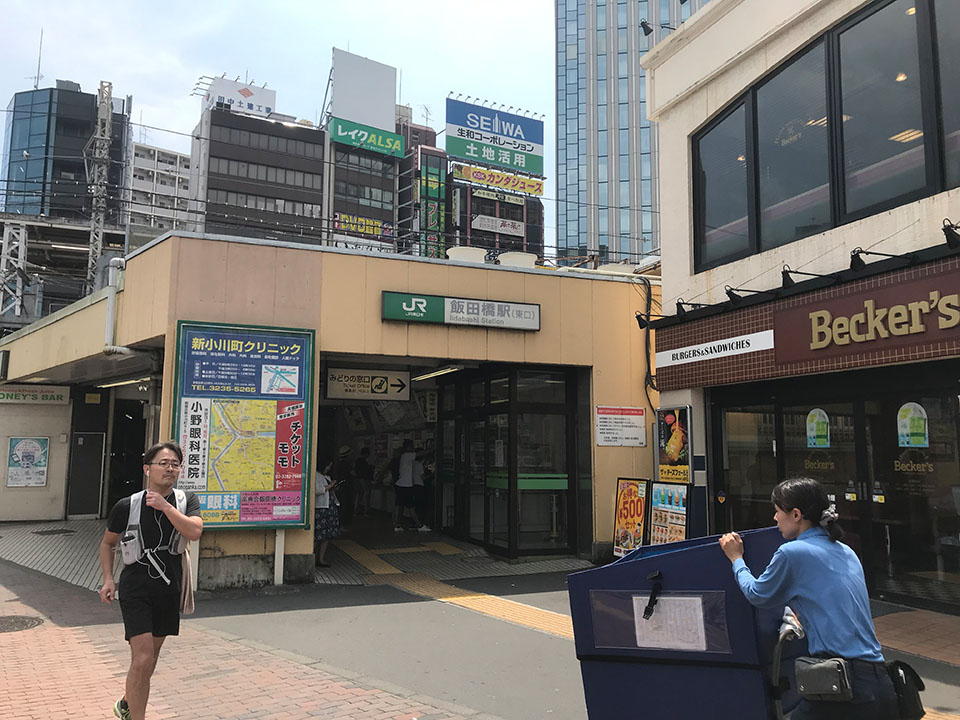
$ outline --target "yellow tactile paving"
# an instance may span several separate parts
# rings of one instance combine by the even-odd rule
[[[400,574],[402,571],[383,560],[379,556],[355,542],[351,540],[343,539],[336,539],[332,541],[336,547],[344,552],[361,565],[374,574]]]
[[[573,639],[572,619],[568,616],[498,597],[457,588],[420,573],[400,573],[392,576],[383,575],[369,580],[373,584],[388,584],[411,593],[468,609],[485,615],[567,639]]]
[[[383,548],[371,551],[378,555],[401,554],[425,552],[431,551],[433,549],[426,547],[401,547],[397,548]]]
[[[428,542],[421,545],[441,555],[454,555],[463,553],[461,549],[447,543],[441,542]]]

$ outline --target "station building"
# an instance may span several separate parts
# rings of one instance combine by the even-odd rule
[[[0,522],[105,516],[115,500],[140,488],[142,449],[158,439],[178,438],[187,450],[180,486],[200,490],[206,529],[199,548],[199,587],[242,586],[278,580],[305,581],[313,577],[313,485],[316,468],[349,447],[353,458],[368,447],[377,471],[369,504],[386,521],[394,501],[389,462],[406,439],[420,449],[427,471],[425,515],[432,528],[514,559],[545,554],[605,558],[611,551],[617,477],[651,477],[654,443],[597,446],[595,406],[642,408],[644,437],[651,436],[644,335],[634,321],[635,312],[659,301],[659,278],[617,273],[509,267],[180,231],[166,234],[113,263],[109,286],[1,340],[0,442],[33,440],[21,448],[25,460],[0,488]],[[35,466],[42,450],[47,454],[42,474]]]
[[[834,497],[849,543],[861,556],[872,595],[957,612],[960,607],[960,316],[956,309],[960,276],[960,80],[954,70],[960,60],[960,5],[950,0],[810,0],[785,3],[756,0],[714,0],[646,54],[648,115],[659,124],[661,218],[664,306],[672,316],[657,321],[657,379],[662,403],[692,406],[694,455],[701,458],[697,480],[708,488],[712,532],[772,525],[771,489],[779,480],[796,475],[816,476]]]

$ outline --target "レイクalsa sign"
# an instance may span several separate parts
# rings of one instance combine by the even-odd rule
[[[401,135],[365,125],[333,117],[329,123],[330,139],[334,142],[376,152],[394,157],[404,157],[404,139]]]

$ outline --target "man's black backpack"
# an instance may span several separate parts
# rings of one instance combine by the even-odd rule
[[[401,455],[398,453],[394,455],[394,456],[390,464],[390,469],[393,483],[395,484],[399,481],[400,467],[400,459]]]

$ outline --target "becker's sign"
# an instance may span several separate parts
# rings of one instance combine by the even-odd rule
[[[911,282],[895,283],[868,291],[830,299],[815,301],[775,313],[774,319],[776,358],[778,364],[851,354],[893,350],[960,339],[960,298],[945,275],[932,275]]]

